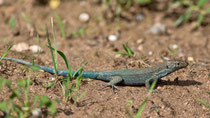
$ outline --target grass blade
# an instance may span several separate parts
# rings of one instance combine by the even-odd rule
[[[205,107],[210,108],[210,103],[206,102],[201,99],[197,98],[194,98],[194,99],[204,105]]]
[[[55,12],[54,11],[54,15],[59,26],[61,33],[62,37],[66,37],[66,34],[64,26],[59,15]]]
[[[176,56],[176,54],[169,46],[168,49],[175,58]]]
[[[1,61],[7,54],[12,47],[14,45],[11,45],[11,47],[10,45],[1,57],[0,60],[1,63]]]
[[[137,113],[134,118],[139,118],[145,107],[148,100],[152,93],[152,92],[154,89],[157,83],[157,79],[154,81],[153,82],[150,88],[149,92],[147,96],[144,100],[140,106],[140,107]]]
[[[203,7],[204,4],[208,3],[209,0],[199,0],[196,6],[200,8]]]
[[[57,77],[57,66],[55,65],[57,65],[55,61],[54,55],[53,54],[53,50],[50,48],[50,51],[53,63],[54,67],[54,69],[56,77]],[[46,25],[46,34],[48,42],[49,47],[53,47],[51,45],[51,43],[49,37],[48,29]]]

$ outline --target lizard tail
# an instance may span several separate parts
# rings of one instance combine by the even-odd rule
[[[97,79],[97,76],[98,78],[100,72],[96,71],[83,71],[82,73],[82,77],[87,78],[93,78]],[[24,65],[31,66],[33,65],[32,63],[24,61],[24,60],[17,59],[8,57],[4,57],[3,60],[8,60],[16,62]],[[52,68],[47,67],[38,65],[36,64],[34,64],[34,66],[36,66],[40,68],[40,69],[52,74],[55,74],[55,70]],[[69,76],[69,72],[66,70],[58,70],[58,75],[65,76]],[[76,74],[76,71],[72,71],[72,74],[75,74],[75,76],[79,76],[80,73],[78,71]]]
[[[3,60],[7,60],[19,63],[24,65],[31,66],[33,65],[33,64],[29,62],[27,62],[23,60],[12,58],[8,57],[4,57]],[[35,66],[36,66],[40,68],[40,69],[50,73],[53,74],[55,74],[55,72],[53,68],[49,68],[49,67],[42,66],[35,64],[34,65]],[[60,69],[59,72],[61,71]],[[1,58],[1,57],[0,56],[0,58]],[[64,74],[65,74],[65,73],[64,72]]]

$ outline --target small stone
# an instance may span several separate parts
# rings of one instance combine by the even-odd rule
[[[116,41],[117,40],[117,36],[115,35],[109,35],[108,38],[109,41]]]
[[[140,51],[143,51],[143,46],[141,45],[139,46],[138,47],[137,49]]]
[[[32,111],[32,115],[35,117],[39,117],[41,114],[41,109],[39,108],[37,108]]]
[[[141,21],[145,18],[144,17],[143,14],[140,13],[136,15],[136,20]]]
[[[114,58],[118,58],[122,55],[118,54],[114,56],[116,57]]]
[[[54,81],[55,79],[55,77],[52,77],[51,80]]]
[[[79,16],[79,20],[83,22],[88,22],[90,18],[89,14],[85,13],[81,13]]]
[[[193,57],[189,57],[186,59],[190,62],[194,62],[194,58]]]
[[[137,44],[142,44],[144,40],[143,39],[139,39],[138,41],[137,39]]]
[[[151,51],[149,51],[148,54],[151,55],[154,53]]]
[[[20,43],[19,43],[15,45],[11,48],[11,50],[19,52],[23,52],[24,51],[29,50],[29,45],[26,43],[22,42]]]
[[[173,49],[177,49],[178,47],[178,45],[177,44],[173,44],[172,47]]]
[[[4,1],[2,0],[0,0],[0,5],[2,5]]]
[[[151,29],[150,27],[149,33],[156,34],[165,34],[166,30],[166,26],[163,24],[157,23],[153,25]]]
[[[34,53],[36,53],[41,52],[39,53],[43,52],[42,48],[40,46],[36,45],[33,45],[28,48]]]

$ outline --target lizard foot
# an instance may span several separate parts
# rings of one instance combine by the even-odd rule
[[[101,90],[102,90],[108,87],[112,87],[112,90],[115,94],[115,89],[119,89],[114,85],[108,84],[100,84],[98,83],[99,86],[103,86],[103,88],[98,89]]]

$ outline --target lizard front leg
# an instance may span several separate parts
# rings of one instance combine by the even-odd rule
[[[115,91],[113,90],[118,88],[114,85],[116,85],[122,82],[123,81],[122,77],[118,76],[112,76],[111,75],[110,80],[105,86],[104,84],[105,87],[104,88],[108,87],[112,87],[113,92]]]
[[[158,82],[158,78],[159,79],[157,75],[154,75],[145,81],[145,85],[148,90],[150,90],[150,83],[153,79],[154,80],[153,83],[156,79]],[[151,92],[161,92],[158,90],[154,90]]]

